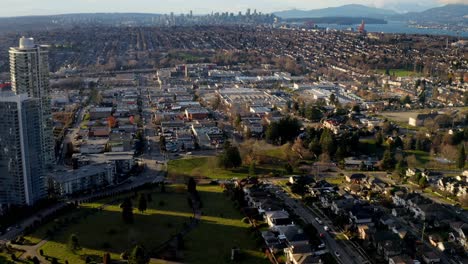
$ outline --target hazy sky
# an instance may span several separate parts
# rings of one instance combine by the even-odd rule
[[[234,0],[230,1],[222,0],[0,0],[0,16],[42,15],[53,14],[90,12],[136,12],[159,13],[167,13],[171,12],[180,13],[186,13],[190,10],[197,14],[208,13],[212,11],[228,11],[233,12],[244,11],[249,8],[264,12],[269,12],[295,8],[300,9],[310,9],[327,7],[353,3],[372,6],[398,9],[413,8],[414,6],[421,5],[431,7],[445,3],[452,2],[463,3],[468,4],[468,0]]]

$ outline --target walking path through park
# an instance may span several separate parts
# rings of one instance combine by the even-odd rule
[[[41,248],[44,244],[48,242],[48,240],[44,239],[35,245],[12,245],[12,247],[16,249],[23,250],[24,252],[20,257],[20,259],[25,260],[29,257],[33,258],[36,257],[39,259],[40,263],[47,263],[46,259],[38,253],[39,248]]]

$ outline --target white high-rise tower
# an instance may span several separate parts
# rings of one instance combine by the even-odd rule
[[[32,98],[38,98],[40,102],[40,107],[42,128],[41,133],[42,147],[44,163],[46,167],[51,167],[55,161],[54,148],[54,141],[52,131],[52,123],[50,101],[49,72],[48,55],[47,46],[34,44],[34,39],[22,37],[19,41],[19,47],[11,47],[9,51],[10,59],[10,67],[12,87],[12,91],[18,94],[26,94]]]

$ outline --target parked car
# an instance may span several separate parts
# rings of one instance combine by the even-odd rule
[[[315,219],[317,223],[321,224],[320,225],[324,223],[317,217]]]

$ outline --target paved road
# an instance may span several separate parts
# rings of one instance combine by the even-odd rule
[[[367,260],[360,256],[357,252],[345,245],[336,241],[331,234],[336,233],[333,229],[332,225],[326,219],[322,219],[321,216],[315,214],[298,200],[290,197],[290,196],[284,193],[279,193],[278,195],[285,203],[287,205],[294,210],[295,214],[302,218],[304,222],[311,224],[316,228],[319,233],[323,233],[324,235],[323,239],[324,239],[327,246],[332,255],[341,263],[348,264],[359,264],[366,263]],[[330,232],[325,231],[323,225],[318,223],[314,218],[319,218],[323,223],[327,224],[330,228]],[[340,257],[336,256],[335,252],[339,253]]]

